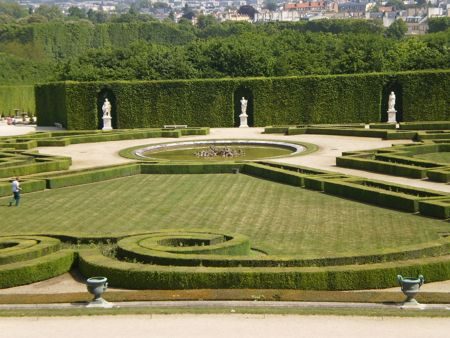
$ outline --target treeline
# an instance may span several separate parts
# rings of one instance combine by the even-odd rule
[[[87,20],[66,21],[58,20],[36,23],[10,23],[0,24],[0,82],[5,83],[32,83],[59,80],[143,80],[267,76],[288,76],[316,74],[340,74],[449,68],[450,62],[449,49],[450,31],[446,22],[438,21],[433,27],[435,32],[419,37],[404,37],[404,26],[398,25],[385,29],[376,21],[360,20],[323,20],[307,22],[258,24],[224,22],[220,24],[211,17],[200,16],[196,27],[185,20],[179,23],[134,19],[127,22],[111,22],[95,24]]]

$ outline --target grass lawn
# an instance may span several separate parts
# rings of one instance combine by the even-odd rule
[[[386,249],[433,241],[439,238],[438,232],[450,232],[450,224],[446,222],[381,208],[326,195],[321,193],[271,182],[240,174],[216,174],[212,175],[140,175],[91,184],[27,194],[22,195],[21,207],[6,207],[9,198],[0,198],[0,227],[2,235],[31,233],[38,234],[118,235],[144,232],[163,229],[208,229],[226,233],[241,233],[250,237],[252,246],[272,254],[297,254],[303,257],[332,256],[346,254],[382,252]]]
[[[418,154],[413,157],[440,163],[445,163],[449,164],[450,162],[450,152],[437,152],[435,153]]]

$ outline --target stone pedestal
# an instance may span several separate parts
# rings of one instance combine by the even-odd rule
[[[107,130],[111,130],[113,129],[111,125],[111,120],[112,120],[111,116],[105,115],[104,114],[102,118],[103,120],[103,126],[102,130],[107,131]]]
[[[388,121],[386,122],[391,123],[397,123],[396,116],[396,112],[397,112],[394,108],[393,110],[389,110],[387,111],[388,115]]]
[[[243,113],[239,115],[240,119],[240,124],[239,128],[247,128],[248,126],[247,119],[248,115],[244,113]]]

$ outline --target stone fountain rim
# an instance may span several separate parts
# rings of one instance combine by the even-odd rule
[[[140,148],[133,151],[133,155],[143,158],[150,158],[144,155],[145,152],[154,151],[182,146],[206,145],[211,144],[217,144],[224,145],[228,144],[255,145],[269,145],[276,146],[289,149],[293,151],[291,154],[282,156],[280,157],[284,157],[297,155],[307,150],[305,146],[298,144],[283,141],[263,140],[232,139],[220,139],[216,140],[197,140],[183,141],[164,143],[146,146],[144,148]]]

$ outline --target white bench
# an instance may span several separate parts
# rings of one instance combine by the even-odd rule
[[[187,128],[187,125],[164,125],[164,129],[174,129]]]

